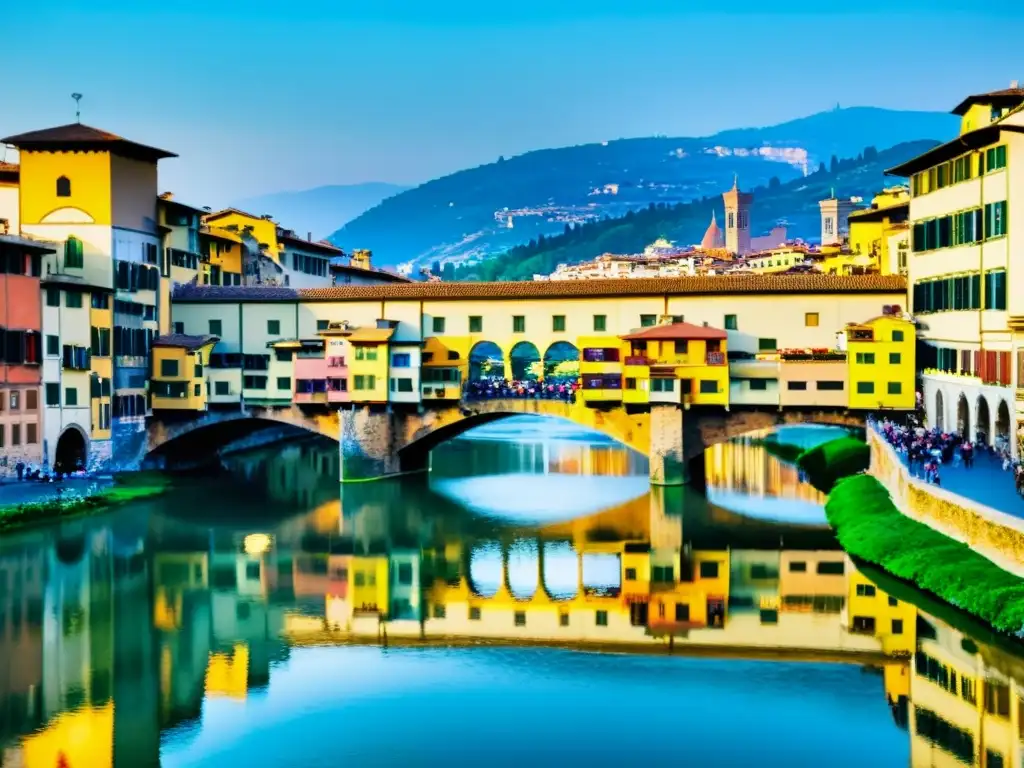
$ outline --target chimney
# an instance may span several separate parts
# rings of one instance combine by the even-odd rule
[[[173,193],[168,191],[163,193],[159,195],[160,199],[168,201],[173,201],[174,197]]]

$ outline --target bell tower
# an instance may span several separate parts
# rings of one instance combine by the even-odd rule
[[[753,201],[753,194],[741,192],[738,187],[738,176],[735,176],[733,188],[723,194],[726,218],[725,235],[725,246],[728,251],[736,255],[745,255],[750,252],[750,222],[749,218],[750,208]]]

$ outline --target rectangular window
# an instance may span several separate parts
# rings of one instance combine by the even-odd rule
[[[478,621],[481,619],[481,608],[477,606],[471,606],[469,609],[469,620]]]
[[[49,286],[46,290],[46,302],[47,306],[56,307],[60,307],[60,290]]]
[[[77,388],[73,387],[67,387],[65,390],[65,406],[77,406],[78,402],[78,397]]]
[[[857,382],[856,390],[858,394],[874,394],[874,382]]]
[[[887,393],[890,395],[897,395],[901,394],[902,390],[901,383],[899,382],[888,382],[887,387]]]
[[[443,334],[445,331],[445,317],[432,317],[432,332],[435,334]]]
[[[840,391],[844,390],[844,381],[817,381],[817,390],[822,391]]]
[[[817,573],[820,575],[843,575],[845,572],[845,563],[842,561],[822,561],[817,564]]]
[[[526,626],[526,615],[525,611],[515,611],[514,614],[514,625],[519,627]]]
[[[208,322],[209,334],[220,337],[223,333],[222,328],[222,321],[218,319],[210,319]]]
[[[719,563],[716,561],[702,561],[699,565],[699,576],[703,579],[711,579],[718,578],[719,572]]]
[[[325,319],[318,319],[316,322],[316,327],[317,331],[323,331],[328,330],[329,326],[329,320]]]
[[[1006,310],[1007,294],[1006,274],[1005,270],[990,270],[985,273],[985,295],[984,308],[994,310]]]
[[[637,578],[637,572],[635,568],[625,568],[625,581],[635,581]]]
[[[481,333],[483,326],[482,320],[482,316],[469,316],[469,333]]]
[[[399,368],[408,368],[411,364],[411,357],[409,353],[395,353],[392,357],[392,367]]]
[[[711,394],[718,393],[718,381],[714,380],[700,380],[699,385],[699,391],[703,394]]]
[[[525,333],[525,316],[513,316],[513,333]]]
[[[65,306],[68,308],[82,308],[83,304],[82,294],[77,291],[65,291]]]
[[[566,329],[566,317],[563,315],[554,315],[552,318],[552,328],[553,332],[564,332]]]
[[[653,314],[640,314],[640,323],[641,327],[652,327],[656,324],[657,320],[657,316]]]
[[[857,364],[863,364],[870,365],[875,363],[875,353],[856,353],[855,360]]]
[[[894,365],[901,365],[901,353],[889,353],[889,364]]]
[[[291,377],[277,377],[277,388],[280,390],[291,390]]]
[[[607,320],[606,315],[593,315],[593,330],[596,332],[605,332],[607,324],[606,321]]]
[[[608,612],[605,610],[596,610],[595,613],[595,622],[597,626],[601,626],[605,627],[608,626]]]
[[[674,354],[678,356],[684,356],[688,354],[688,340],[676,340],[674,343]]]
[[[876,593],[876,589],[874,585],[864,584],[856,584],[856,592],[857,596],[868,597],[873,597]]]
[[[777,340],[774,338],[759,338],[758,343],[758,349],[762,352],[772,352],[777,350]]]
[[[768,381],[765,379],[750,379],[749,382],[749,389],[752,391],[767,391],[767,387]]]
[[[243,388],[246,389],[265,390],[267,385],[267,376],[251,375],[243,376]]]
[[[674,392],[676,380],[671,378],[654,378],[650,380],[650,389],[654,392]]]
[[[815,312],[809,312],[805,314],[805,327],[819,327],[819,313]]]
[[[60,406],[60,385],[57,383],[47,383],[45,386],[45,402],[47,406]]]
[[[31,445],[37,444],[38,440],[37,425],[33,423],[26,424],[26,444]]]
[[[216,395],[221,396],[225,396],[230,394],[230,383],[226,381],[218,381],[214,383],[214,391]]]
[[[26,391],[26,410],[31,411],[35,411],[38,407],[38,394],[36,390],[30,389]]]
[[[566,612],[561,612],[559,616],[559,622],[560,626],[565,627],[570,626],[570,615]]]
[[[737,315],[733,314],[727,314],[724,318],[724,328],[727,330],[738,330]]]
[[[60,356],[60,343],[59,336],[55,335],[46,335],[46,354],[49,356]]]
[[[893,619],[891,623],[892,629],[892,634],[899,635],[903,634],[903,620]]]
[[[789,571],[794,573],[799,572],[807,572],[807,565],[805,561],[791,561],[789,564]]]
[[[675,622],[686,622],[690,620],[690,606],[686,603],[675,603]]]
[[[787,381],[787,389],[791,391],[803,391],[807,390],[807,381]]]
[[[892,330],[892,342],[904,342],[904,332],[901,330]]]
[[[280,335],[280,320],[267,320],[267,331],[268,335]]]
[[[167,359],[161,361],[161,369],[160,367],[161,376],[166,377],[173,377],[178,375],[178,360],[165,360]]]

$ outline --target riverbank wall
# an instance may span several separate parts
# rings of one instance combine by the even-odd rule
[[[958,495],[914,477],[891,445],[872,429],[867,429],[867,439],[871,456],[869,474],[876,478],[888,492],[896,508],[908,517],[968,546],[1001,568],[1024,579],[1024,520]]]

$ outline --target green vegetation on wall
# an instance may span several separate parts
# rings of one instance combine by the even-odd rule
[[[1024,631],[1024,581],[1000,568],[964,544],[951,539],[901,513],[882,484],[871,475],[859,474],[839,480],[831,491],[826,506],[826,515],[844,549],[852,555],[880,566],[893,575],[910,582],[953,605],[986,621],[999,631],[1016,634]]]
[[[807,474],[809,480],[813,486],[824,493],[830,492],[836,482],[842,478],[866,471],[870,465],[870,450],[865,442],[852,437],[841,437],[802,452],[796,459],[797,466]]]

